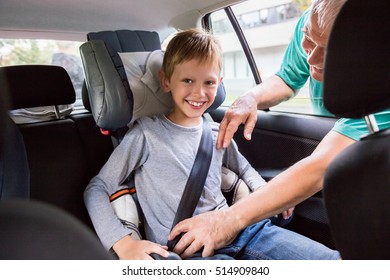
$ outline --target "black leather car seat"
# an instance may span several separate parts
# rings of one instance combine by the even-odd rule
[[[22,136],[15,123],[6,115],[4,121],[4,126],[1,131],[3,138],[3,147],[0,153],[0,200],[15,198],[23,198],[28,199],[30,195],[30,174],[24,142]]]
[[[23,137],[26,149],[30,173],[30,198],[55,205],[69,212],[87,224],[92,226],[86,209],[83,202],[83,192],[91,177],[88,171],[88,163],[83,143],[78,128],[73,120],[65,117],[31,123],[19,124],[18,128]],[[3,74],[6,79],[8,87],[6,92],[9,97],[10,109],[29,108],[44,106],[53,106],[75,103],[75,92],[69,76],[63,67],[50,65],[19,65],[2,67]]]
[[[74,217],[62,209],[50,204],[33,200],[14,200],[0,201],[0,260],[109,260],[113,257],[108,254],[101,244],[94,232]]]
[[[94,233],[76,218],[56,206],[34,200],[24,199],[29,197],[29,172],[25,148],[22,137],[17,127],[7,115],[10,108],[9,93],[22,94],[28,94],[30,91],[19,91],[15,89],[29,85],[19,80],[19,85],[14,84],[11,80],[20,79],[24,76],[14,75],[20,71],[27,70],[26,74],[35,68],[26,68],[22,67],[17,69],[8,68],[0,68],[0,80],[3,87],[0,93],[0,187],[1,193],[0,208],[0,260],[76,260],[80,259],[93,260],[108,260],[112,258],[104,249]],[[16,98],[12,104],[17,105]],[[32,71],[31,76],[35,76]]]
[[[7,114],[8,108],[8,97],[5,90],[8,86],[5,73],[3,68],[0,68],[0,83],[3,87],[3,89],[0,93],[0,107],[1,114],[0,119],[1,123],[0,130],[0,200],[16,198],[21,198],[28,199],[30,194],[29,170],[25,146],[23,139],[16,125]]]
[[[353,118],[365,118],[370,131],[369,135],[363,137],[338,155],[327,169],[324,184],[324,197],[332,233],[335,241],[336,247],[340,252],[343,259],[390,259],[390,220],[388,216],[390,211],[390,129],[381,129],[377,125],[373,114],[390,108],[390,73],[389,69],[390,61],[390,3],[385,0],[373,0],[371,1],[347,1],[337,18],[333,27],[329,41],[327,50],[324,79],[324,99],[325,105],[329,111],[340,117]]]

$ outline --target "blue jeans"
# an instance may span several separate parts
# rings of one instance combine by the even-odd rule
[[[273,225],[269,219],[265,220],[250,226],[240,233],[236,239],[229,245],[215,252],[215,256],[209,259],[226,259],[249,260],[335,260],[340,258],[338,251],[332,250],[322,244],[308,238],[304,236],[286,229]],[[190,259],[199,259],[197,255]]]

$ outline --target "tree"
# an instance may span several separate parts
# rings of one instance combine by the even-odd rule
[[[36,40],[23,40],[19,39],[17,40],[10,39],[6,40],[0,40],[0,49],[8,50],[1,54],[0,64],[3,65],[31,64],[50,64],[52,53],[53,46],[50,46],[50,43],[45,44],[41,44]]]
[[[293,1],[296,5],[298,9],[302,12],[304,11],[312,4],[313,0],[293,0]]]

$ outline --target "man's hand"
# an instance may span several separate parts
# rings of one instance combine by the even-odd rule
[[[245,94],[240,97],[235,101],[233,103],[227,111],[223,119],[220,124],[218,136],[217,141],[217,149],[224,148],[229,146],[232,139],[240,124],[245,124],[244,131],[244,137],[248,140],[250,140],[254,128],[257,120],[257,106],[256,99],[250,94]]]
[[[199,251],[203,248],[202,257],[212,256],[215,250],[222,248],[232,242],[240,231],[233,217],[226,215],[225,210],[207,212],[182,221],[175,226],[167,239],[171,240],[181,233],[185,233],[175,247],[173,251],[178,254],[184,259]]]
[[[149,254],[155,253],[164,257],[167,258],[168,256],[167,246],[162,246],[158,244],[145,240],[134,240],[129,236],[125,236],[114,244],[113,248],[116,253],[121,260],[150,260],[154,259]]]

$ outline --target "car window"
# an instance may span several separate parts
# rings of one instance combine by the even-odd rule
[[[58,65],[64,67],[71,79],[76,93],[76,102],[74,105],[75,109],[79,108],[83,108],[81,96],[81,90],[84,79],[84,73],[79,52],[79,48],[82,42],[51,40],[21,39],[0,39],[0,66],[32,64],[41,64]]]
[[[221,42],[223,49],[223,79],[228,97],[223,105],[230,105],[237,97],[245,92],[256,84],[256,74],[260,77],[260,81],[265,79],[277,72],[282,61],[285,50],[293,35],[295,26],[299,18],[310,5],[312,0],[276,0],[271,1],[265,0],[260,1],[256,0],[249,0],[230,7],[248,45],[250,54],[253,57],[255,73],[250,69],[250,63],[245,55],[233,25],[227,13],[226,9],[214,12],[210,16],[210,22],[213,33],[218,37]],[[300,91],[297,96],[274,107],[269,110],[308,114],[312,114],[312,109],[309,96],[308,82]]]

